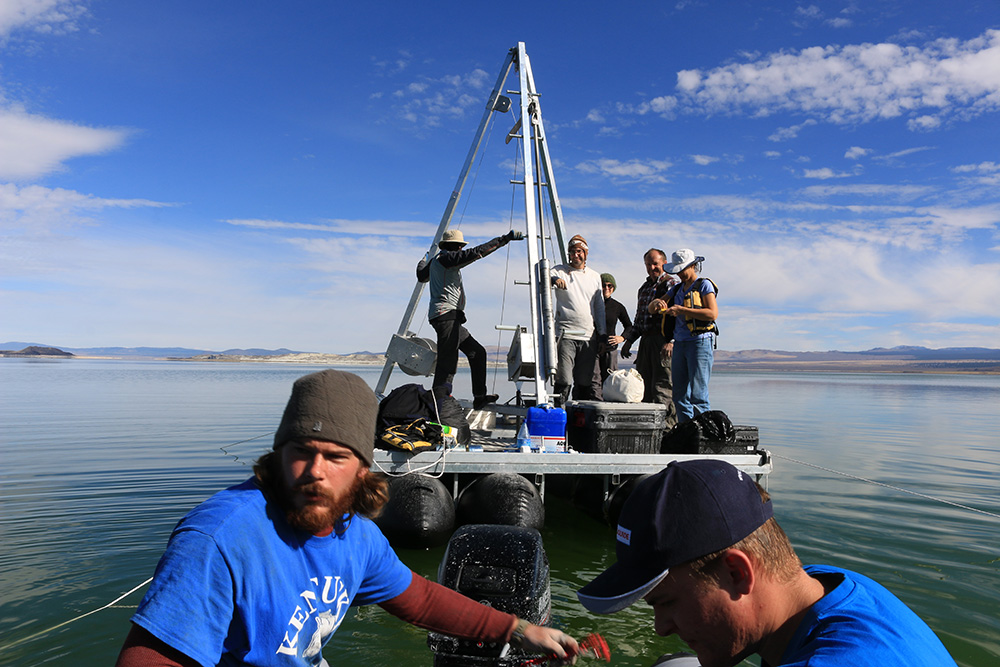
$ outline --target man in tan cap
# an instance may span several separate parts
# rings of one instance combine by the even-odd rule
[[[458,354],[460,350],[467,356],[471,370],[473,394],[473,408],[479,409],[498,400],[497,394],[487,394],[487,355],[485,349],[463,325],[467,321],[464,311],[466,298],[462,281],[461,269],[501,248],[513,240],[523,240],[523,232],[515,230],[477,246],[466,249],[463,232],[450,229],[445,231],[438,245],[440,250],[436,255],[418,263],[417,276],[421,282],[430,282],[430,301],[428,319],[437,334],[437,355],[433,387],[445,387],[450,395],[458,361]]]
[[[605,340],[606,328],[604,302],[600,272],[587,267],[588,245],[582,236],[576,235],[570,239],[567,250],[568,263],[555,266],[551,271],[551,278],[555,291],[556,308],[555,321],[558,339],[557,348],[558,361],[554,390],[558,404],[564,404],[569,396],[571,384],[573,399],[590,400],[594,399],[593,377],[599,342]]]
[[[296,380],[271,450],[256,462],[253,477],[206,500],[184,517],[174,530],[148,591],[131,620],[133,624],[118,660],[117,667],[220,665],[328,665],[321,652],[352,606],[376,604],[402,620],[454,636],[491,642],[509,642],[530,651],[565,657],[576,653],[577,642],[558,630],[537,626],[482,604],[416,574],[402,563],[372,520],[387,499],[385,478],[371,472],[377,405],[374,393],[358,375],[327,369]]]

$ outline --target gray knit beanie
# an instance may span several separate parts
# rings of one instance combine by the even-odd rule
[[[280,424],[275,434],[274,445],[275,451],[289,441],[314,439],[330,441],[351,448],[368,467],[372,466],[375,430],[378,402],[372,389],[356,374],[329,369],[298,378],[295,382]]]

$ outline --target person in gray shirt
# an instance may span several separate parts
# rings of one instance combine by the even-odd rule
[[[486,381],[487,357],[485,348],[475,339],[464,325],[467,320],[464,311],[466,298],[462,280],[461,269],[478,260],[489,255],[513,240],[523,240],[523,232],[514,230],[475,247],[465,248],[467,243],[461,230],[445,230],[438,247],[440,251],[432,257],[421,260],[417,268],[418,281],[430,283],[430,300],[428,320],[437,335],[437,354],[433,388],[445,387],[449,395],[457,368],[459,350],[466,355],[471,368],[474,409],[480,409],[498,399],[497,394],[488,394]]]

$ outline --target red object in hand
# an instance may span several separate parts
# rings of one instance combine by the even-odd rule
[[[590,657],[595,657],[610,663],[610,651],[609,646],[605,639],[600,634],[592,633],[580,642],[579,641],[578,649],[574,655],[586,655]],[[535,658],[523,662],[522,665],[541,665],[553,660],[559,660],[558,656],[554,654],[548,656]]]
[[[585,653],[592,654],[595,657],[610,663],[610,651],[609,646],[605,639],[600,634],[592,633],[579,643],[579,649],[578,653]]]

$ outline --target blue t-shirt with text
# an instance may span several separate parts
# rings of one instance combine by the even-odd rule
[[[402,593],[411,584],[412,572],[402,564],[380,531],[370,520],[355,516],[344,534],[316,537],[292,528],[286,521],[282,510],[268,501],[252,479],[214,495],[183,518],[173,532],[150,587],[132,620],[166,643],[204,665],[327,665],[320,651],[344,619],[349,607],[383,602]]]

